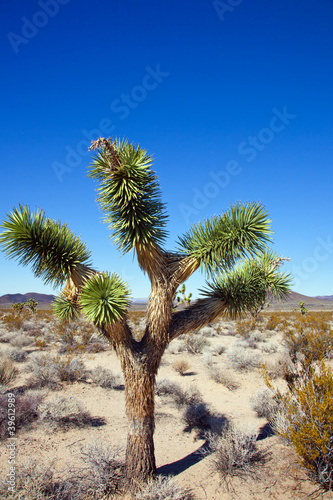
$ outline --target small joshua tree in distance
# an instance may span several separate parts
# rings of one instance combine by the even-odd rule
[[[120,359],[125,381],[126,412],[128,419],[128,433],[126,453],[126,473],[132,490],[156,473],[153,436],[154,430],[154,392],[156,375],[165,349],[172,340],[184,333],[197,330],[223,313],[233,317],[261,305],[268,292],[282,300],[289,292],[290,276],[260,266],[256,257],[264,251],[271,240],[270,220],[263,206],[258,203],[236,204],[221,214],[195,224],[178,239],[177,251],[167,251],[163,245],[167,234],[165,228],[167,217],[156,175],[152,168],[152,157],[143,149],[125,140],[99,139],[92,143],[91,150],[95,152],[89,175],[99,183],[98,200],[119,251],[124,254],[133,250],[142,270],[147,273],[151,283],[151,291],[146,312],[146,329],[140,341],[136,341],[127,320],[127,313],[130,297],[128,286],[115,274],[97,271],[92,267],[89,251],[79,237],[72,233],[67,225],[47,218],[42,210],[31,211],[27,206],[16,207],[3,223],[0,243],[8,258],[17,258],[20,264],[31,266],[34,274],[55,285],[65,285],[55,304],[55,312],[61,319],[68,320],[82,313],[95,324],[112,345]],[[174,298],[179,287],[199,268],[210,279],[200,298],[181,311],[173,312]]]

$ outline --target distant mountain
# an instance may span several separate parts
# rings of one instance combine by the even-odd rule
[[[50,304],[54,300],[55,296],[50,294],[50,295],[46,294],[36,293],[31,292],[24,294],[16,293],[18,294],[8,294],[0,296],[0,304],[10,304],[20,302],[22,303],[27,301],[31,298],[33,298],[41,304]]]
[[[333,300],[333,295],[328,295],[330,296],[325,295],[323,296],[319,296],[313,297],[321,300]]]

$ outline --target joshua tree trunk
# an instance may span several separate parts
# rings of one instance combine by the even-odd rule
[[[156,375],[164,349],[154,349],[149,345],[144,342],[134,342],[128,347],[117,349],[120,358],[125,381],[126,410],[128,421],[128,430],[126,454],[126,475],[131,490],[135,490],[137,486],[155,475],[156,469],[153,435],[155,430],[154,409],[155,383]]]

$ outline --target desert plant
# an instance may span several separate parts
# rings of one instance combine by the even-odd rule
[[[209,435],[210,449],[214,454],[211,459],[212,469],[219,474],[222,480],[227,481],[236,476],[241,478],[245,478],[255,473],[258,467],[264,463],[269,456],[267,450],[262,450],[258,449],[256,443],[257,439],[257,435],[251,432],[246,432],[231,424],[226,426],[220,435]]]
[[[194,331],[211,322],[223,312],[234,316],[257,307],[269,294],[282,298],[287,295],[290,281],[288,276],[282,274],[268,265],[263,267],[256,256],[264,251],[271,240],[270,222],[264,208],[258,203],[236,204],[222,214],[193,225],[186,234],[179,238],[177,251],[170,253],[163,248],[166,237],[165,225],[167,217],[156,175],[152,168],[152,158],[147,152],[125,140],[116,140],[100,138],[92,143],[91,150],[95,151],[89,175],[99,182],[98,199],[119,249],[123,254],[134,250],[141,269],[147,273],[152,285],[147,311],[146,329],[140,342],[135,342],[126,315],[129,299],[129,288],[118,276],[98,272],[91,267],[90,255],[84,243],[69,230],[68,226],[47,218],[42,210],[31,212],[28,206],[16,207],[3,223],[3,231],[0,242],[8,257],[18,259],[22,265],[31,265],[36,276],[56,285],[67,284],[55,304],[55,312],[62,320],[71,320],[80,312],[97,325],[115,349],[120,358],[125,381],[126,409],[130,427],[126,456],[127,477],[133,487],[152,476],[156,470],[153,439],[154,425],[154,389],[156,374],[168,342],[189,331]],[[178,288],[199,268],[212,278],[201,298],[184,309],[173,314],[173,299]]]
[[[34,296],[33,298],[30,298],[24,305],[30,312],[35,313],[37,311],[37,307],[39,302],[35,300]]]
[[[260,354],[251,352],[242,346],[237,344],[228,350],[227,355],[230,361],[233,368],[237,370],[250,370],[261,365],[261,361],[262,359]]]
[[[31,374],[31,383],[36,386],[56,388],[60,382],[67,381],[72,382],[86,379],[87,375],[87,371],[83,362],[77,358],[72,356],[64,356],[45,354],[35,354],[30,356],[29,363],[29,367]]]
[[[15,433],[22,428],[28,426],[39,417],[39,413],[38,408],[43,400],[44,396],[42,393],[27,393],[25,394],[20,394],[14,395],[10,394],[12,403],[10,407],[12,407],[14,411],[11,413],[15,415],[14,424],[14,433]],[[8,394],[0,396],[0,440],[9,437],[8,428],[8,407],[9,409],[8,400]]]
[[[185,360],[177,360],[172,364],[172,368],[178,373],[182,376],[186,375],[185,374],[189,369],[191,365]]]
[[[102,387],[102,388],[115,389],[119,388],[120,384],[120,380],[119,376],[114,375],[111,370],[100,367],[97,367],[89,372],[89,374],[94,383]]]
[[[19,347],[25,347],[29,346],[34,342],[31,338],[24,334],[14,336],[10,341],[10,343],[12,346]]]
[[[231,373],[216,366],[212,366],[209,370],[209,377],[217,383],[218,383],[224,386],[231,391],[235,391],[240,385]]]
[[[174,308],[175,310],[177,306],[181,304],[183,304],[186,306],[190,305],[191,301],[192,293],[190,293],[187,297],[186,294],[186,286],[187,285],[183,284],[181,289],[178,290],[175,297],[176,303],[174,304]]]
[[[8,356],[12,361],[21,363],[25,361],[27,357],[27,352],[22,349],[18,348],[13,348],[9,350],[8,355]]]
[[[20,302],[16,302],[15,304],[15,301],[12,305],[12,309],[15,311],[19,312],[19,313],[23,311],[25,304]]]
[[[204,348],[209,346],[209,341],[204,337],[197,333],[197,334],[190,333],[185,335],[184,334],[183,341],[184,343],[187,351],[192,354],[201,354]]]
[[[185,408],[183,412],[182,418],[187,426],[186,430],[189,431],[195,429],[201,432],[201,431],[209,429],[210,425],[210,421],[211,413],[209,408],[206,403],[202,402],[198,403],[194,403],[188,404]]]
[[[256,413],[258,417],[264,417],[270,421],[274,418],[279,408],[279,404],[272,391],[266,388],[258,391],[256,395],[250,397],[250,403],[252,408]]]
[[[158,476],[155,479],[148,481],[148,483],[140,488],[138,492],[136,493],[134,498],[137,500],[194,500],[194,496],[189,489],[179,486],[173,477],[168,477]]]
[[[311,376],[301,376],[293,383],[290,392],[280,397],[284,415],[288,425],[275,425],[276,430],[292,443],[298,455],[300,463],[312,479],[318,482],[323,489],[328,490],[333,490],[333,372],[321,362],[312,372]]]
[[[10,383],[14,381],[18,373],[18,371],[15,367],[12,360],[5,356],[4,356],[0,358],[0,385],[6,386],[10,384]]]
[[[89,413],[80,401],[73,397],[55,396],[50,400],[45,402],[39,406],[40,416],[41,420],[45,422],[52,427],[68,428],[69,427],[80,427],[86,425],[91,422],[91,417]]]

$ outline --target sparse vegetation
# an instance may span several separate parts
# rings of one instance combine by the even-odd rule
[[[61,428],[65,429],[71,427],[81,427],[89,424],[91,420],[91,416],[82,403],[73,397],[55,396],[50,400],[45,402],[39,406],[40,416],[41,420],[49,425],[53,428]]]
[[[173,369],[182,376],[184,376],[186,372],[190,369],[191,365],[185,360],[176,360],[172,365]]]
[[[121,381],[119,376],[114,375],[111,370],[100,367],[96,367],[96,368],[90,371],[89,375],[95,384],[105,388],[111,389],[115,389],[119,388]]]
[[[233,425],[229,425],[223,430],[221,435],[210,435],[209,439],[210,443],[210,450],[214,452],[211,461],[213,471],[218,473],[223,481],[228,481],[233,477],[245,478],[256,473],[260,464],[261,466],[267,461],[268,455],[267,450],[259,450],[256,443],[257,435],[251,432],[246,432],[238,428]]]
[[[4,386],[8,386],[10,383],[14,381],[18,373],[18,370],[16,369],[12,360],[5,356],[4,356],[0,358],[0,385]]]
[[[194,496],[189,489],[179,486],[174,478],[168,477],[159,476],[155,479],[150,481],[145,485],[136,493],[135,498],[137,500],[194,500]]]

